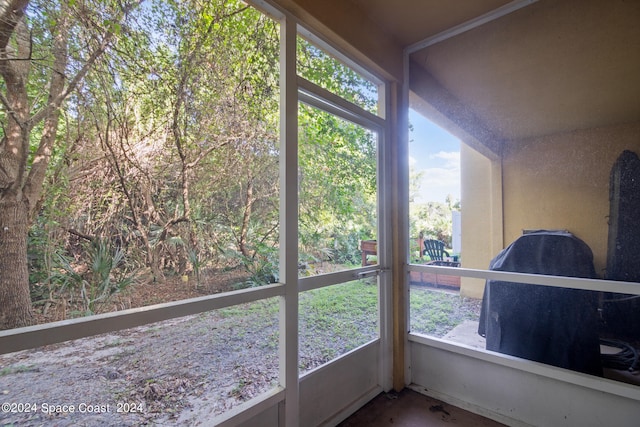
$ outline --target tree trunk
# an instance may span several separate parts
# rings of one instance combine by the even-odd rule
[[[250,171],[249,173],[249,178],[246,189],[245,196],[245,206],[241,228],[239,243],[239,248],[241,252],[244,256],[249,257],[250,253],[246,245],[248,238],[248,232],[250,224],[251,217],[253,204],[255,200],[253,192],[253,178]]]
[[[4,137],[0,143],[0,330],[29,325],[32,319],[27,258],[27,240],[29,224],[42,196],[43,184],[55,143],[61,104],[78,86],[98,59],[106,51],[116,34],[110,27],[95,47],[88,52],[87,58],[74,75],[68,75],[67,65],[69,59],[67,45],[72,20],[75,16],[68,8],[71,2],[62,2],[60,11],[49,16],[53,24],[51,53],[54,59],[48,84],[45,89],[47,98],[46,106],[32,115],[30,101],[34,94],[28,91],[31,65],[32,35],[25,16],[28,0],[0,1],[0,76],[3,82],[0,99],[6,119],[3,125]],[[31,131],[41,123],[43,127],[38,146],[33,155],[30,150],[32,139]],[[125,4],[115,22],[119,22],[136,3]],[[120,28],[114,24],[111,28]]]
[[[31,325],[32,317],[27,258],[28,212],[26,204],[10,196],[0,200],[0,247],[2,251],[0,258],[0,330],[8,329]]]

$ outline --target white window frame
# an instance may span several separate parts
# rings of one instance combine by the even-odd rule
[[[279,386],[213,419],[214,425],[227,426],[237,425],[276,405],[280,406],[281,420],[286,425],[299,425],[298,321],[299,293],[372,275],[379,276],[379,320],[382,345],[380,376],[390,385],[391,319],[389,270],[391,253],[386,247],[390,242],[390,230],[387,210],[389,195],[384,189],[390,177],[390,163],[389,148],[385,141],[389,140],[389,122],[382,117],[388,109],[389,85],[335,49],[323,39],[304,29],[289,12],[264,0],[249,0],[250,5],[279,22],[281,35],[280,66],[281,101],[280,110],[280,192],[280,283],[184,300],[14,329],[0,332],[0,355],[131,328],[270,298],[278,297],[280,306]],[[314,277],[298,279],[298,241],[297,120],[299,102],[303,102],[377,132],[378,136],[378,240],[388,244],[378,246],[378,265],[370,266]],[[298,76],[296,72],[296,42],[299,33],[376,84],[379,90],[379,115],[375,115]]]

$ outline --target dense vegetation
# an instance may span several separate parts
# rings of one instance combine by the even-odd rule
[[[3,310],[0,328],[30,324],[30,312],[24,308],[25,295],[37,304],[52,304],[71,298],[82,302],[82,312],[94,313],[101,302],[125,288],[135,279],[154,280],[189,275],[199,280],[204,269],[245,269],[251,286],[277,281],[279,213],[279,24],[239,1],[54,1],[12,1],[2,8],[2,108],[0,112],[0,221],[11,233],[2,234],[0,294]],[[302,261],[357,262],[359,239],[375,238],[376,136],[360,127],[307,107],[301,107],[299,116],[300,248]],[[298,72],[302,76],[370,110],[376,109],[377,95],[372,84],[300,38],[298,52]],[[6,222],[18,206],[18,224]]]
[[[0,6],[0,224],[4,230],[0,235],[0,329],[30,325],[32,303],[40,307],[72,302],[80,315],[99,312],[102,303],[140,279],[151,282],[188,277],[199,285],[205,271],[244,270],[243,287],[278,281],[279,209],[279,24],[241,1],[111,0],[12,0]],[[325,262],[350,265],[360,263],[359,240],[376,238],[376,183],[377,134],[301,103],[299,111],[299,249],[301,266]],[[373,84],[301,38],[298,42],[298,75],[375,113],[378,93]]]

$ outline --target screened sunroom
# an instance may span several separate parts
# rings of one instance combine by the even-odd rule
[[[87,362],[103,358],[113,366],[99,383],[114,394],[93,396],[96,410],[110,404],[113,408],[155,410],[154,415],[140,418],[103,411],[97,418],[77,418],[74,411],[53,414],[60,423],[132,424],[147,422],[234,426],[303,426],[338,425],[379,394],[408,388],[507,425],[558,426],[637,425],[640,415],[640,285],[640,241],[638,200],[640,173],[633,157],[640,149],[640,3],[621,0],[482,0],[474,2],[353,0],[263,0],[241,3],[231,12],[221,9],[193,27],[219,31],[218,18],[249,16],[230,27],[216,61],[225,64],[249,64],[225,101],[205,114],[188,114],[175,121],[172,135],[193,135],[193,145],[179,145],[173,160],[189,167],[210,155],[204,122],[215,113],[238,114],[237,98],[255,98],[260,103],[241,120],[211,125],[219,139],[237,128],[224,147],[238,144],[233,163],[220,153],[204,170],[226,167],[233,172],[220,178],[240,185],[243,196],[232,200],[224,189],[207,197],[212,205],[228,207],[225,215],[199,217],[194,228],[227,217],[229,226],[212,229],[210,239],[229,234],[245,258],[268,260],[271,269],[250,275],[250,285],[202,296],[0,331],[0,389],[4,400],[31,398],[30,404],[81,405],[68,379]],[[412,226],[417,208],[412,196],[409,158],[418,142],[410,139],[409,109],[440,126],[460,141],[459,240],[441,262],[423,259],[424,234]],[[46,373],[47,348],[73,356],[72,347],[84,349],[85,358],[73,358],[56,372],[61,376],[60,393],[39,389],[37,375]],[[203,76],[196,87],[226,87],[230,81],[205,73],[213,59],[188,53],[180,65],[192,63]],[[512,243],[545,236],[517,258],[526,260],[523,268],[505,261]],[[243,27],[265,56],[224,56],[246,42],[237,30]],[[133,367],[149,353],[166,376],[139,376]],[[190,89],[180,106],[214,102]],[[177,353],[166,350],[167,336],[185,333]],[[524,317],[547,327],[535,337],[531,323],[514,332]],[[188,187],[189,192],[208,194],[218,181]],[[532,355],[508,350],[507,334],[517,347],[535,347]],[[631,352],[622,366],[602,356]],[[147,77],[157,89],[165,80],[157,69]],[[132,346],[145,333],[152,334],[144,351]],[[194,287],[205,288],[215,277],[202,273]],[[150,158],[167,154],[147,140]],[[273,180],[245,183],[245,172]],[[25,421],[8,409],[1,421]],[[9,380],[34,385],[30,395]],[[449,305],[447,319],[435,321],[444,305]],[[141,12],[138,25],[161,6]],[[575,257],[586,263],[585,272],[575,270]],[[167,252],[179,256],[179,247],[166,242]],[[148,39],[159,44],[160,25]],[[558,358],[538,357],[541,347]],[[189,284],[196,265],[181,277]],[[253,232],[262,246],[250,247]],[[558,250],[557,238],[572,243]],[[140,389],[126,388],[126,381],[139,383]],[[44,422],[41,409],[32,419]],[[262,211],[261,222],[248,219]],[[170,226],[189,221],[176,217]],[[247,149],[247,139],[261,142]],[[186,53],[207,42],[195,42]],[[168,373],[181,372],[179,382]],[[587,359],[597,368],[584,368]]]

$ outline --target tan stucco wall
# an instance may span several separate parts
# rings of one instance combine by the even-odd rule
[[[627,149],[640,154],[640,121],[639,123],[559,134],[507,144],[504,153],[503,168],[504,224],[504,242],[505,246],[521,235],[523,229],[567,229],[586,242],[593,251],[596,271],[602,278],[606,264],[608,230],[607,217],[609,213],[609,178],[611,167],[623,150]]]
[[[499,158],[489,159],[463,143],[461,147],[461,199],[462,247],[462,268],[487,269],[490,261],[501,248],[502,244],[502,206],[501,183],[501,168]],[[469,278],[461,278],[461,295],[481,299],[484,287],[484,280]]]

